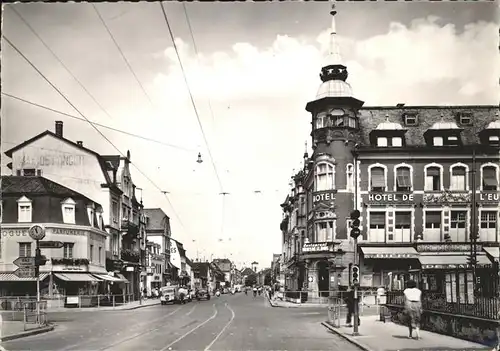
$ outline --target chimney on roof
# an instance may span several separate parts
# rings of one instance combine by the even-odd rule
[[[55,124],[55,133],[57,136],[62,138],[63,136],[63,122],[61,121],[56,121]]]
[[[83,146],[83,141],[77,141],[78,146]]]

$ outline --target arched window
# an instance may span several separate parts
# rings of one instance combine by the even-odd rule
[[[398,166],[400,167],[396,167],[395,177],[396,187],[396,191],[411,191],[412,187],[412,180],[411,173],[412,175],[411,168],[408,166]]]
[[[492,164],[490,165],[484,165],[482,168],[482,189],[488,191],[496,191],[498,188],[499,182],[498,171],[498,167]]]
[[[451,176],[450,177],[450,190],[458,191],[462,191],[467,190],[467,170],[468,170],[466,166],[461,164],[457,164],[450,167]]]
[[[425,179],[424,190],[429,191],[440,191],[442,188],[442,168],[435,164],[430,165],[426,166],[425,171]]]
[[[334,181],[334,166],[328,163],[321,163],[316,166],[315,185],[315,191],[322,191],[334,189],[335,182]]]
[[[348,192],[352,192],[354,189],[354,168],[353,164],[350,163],[346,165],[346,189]]]
[[[315,128],[318,129],[327,127],[329,118],[326,112],[321,112],[317,114],[315,122]]]
[[[385,191],[386,189],[386,173],[384,168],[379,166],[375,166],[370,169],[370,178],[371,176],[370,187],[371,191]]]

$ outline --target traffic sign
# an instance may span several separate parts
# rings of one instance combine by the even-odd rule
[[[35,269],[34,267],[23,267],[19,268],[15,271],[14,272],[15,275],[20,278],[33,278],[36,276]]]
[[[64,245],[64,243],[59,241],[40,241],[39,243],[39,247],[43,249],[44,248],[62,248]]]
[[[38,225],[33,225],[29,230],[29,234],[32,239],[35,240],[43,240],[43,239],[45,236],[45,230],[42,226]]]
[[[13,261],[13,265],[14,264],[17,266],[22,268],[26,267],[34,267],[35,265],[35,257],[18,257],[17,259]]]

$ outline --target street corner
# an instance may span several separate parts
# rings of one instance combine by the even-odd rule
[[[56,326],[55,324],[49,324],[44,326],[25,331],[22,331],[3,336],[0,337],[0,342],[4,342],[8,341],[22,338],[35,335],[46,333],[54,330]],[[0,351],[4,350],[6,349],[0,348]]]
[[[355,337],[347,334],[338,329],[333,326],[327,321],[323,322],[321,322],[322,327],[323,326],[332,333],[346,340],[357,347],[364,351],[374,351],[373,349],[362,343],[355,339],[357,338]]]

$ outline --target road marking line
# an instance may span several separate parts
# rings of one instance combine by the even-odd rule
[[[217,316],[218,312],[217,308],[215,306],[215,302],[213,305],[215,313],[209,318],[208,319],[189,331],[184,334],[160,350],[161,351],[165,351],[171,347],[173,345],[180,341],[193,332],[213,319]]]
[[[231,324],[235,317],[235,313],[227,303],[226,304],[226,308],[227,308],[231,311],[232,315],[230,320],[224,327],[211,343],[204,349],[204,351],[208,351],[210,348],[218,339],[224,332],[229,326]]]
[[[188,313],[186,313],[187,316],[191,314],[193,312],[197,305],[195,304],[192,308]]]

